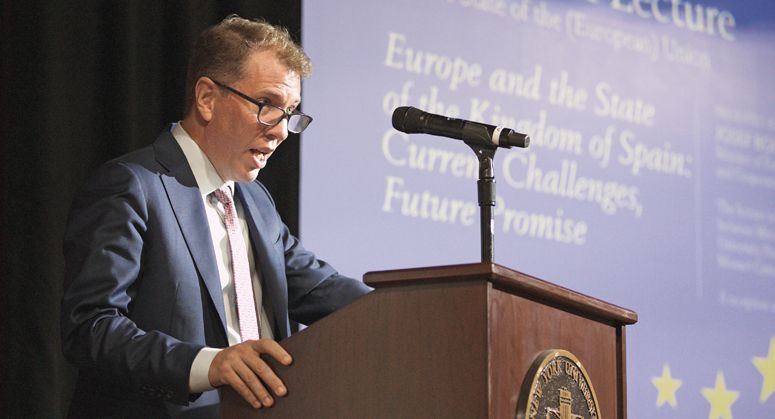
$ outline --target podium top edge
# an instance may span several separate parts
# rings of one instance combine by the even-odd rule
[[[364,274],[364,283],[375,288],[385,288],[408,285],[447,282],[460,282],[480,280],[484,279],[506,292],[533,300],[565,308],[569,311],[576,312],[618,324],[626,325],[637,323],[638,317],[635,312],[536,278],[491,262],[478,263],[370,272]]]

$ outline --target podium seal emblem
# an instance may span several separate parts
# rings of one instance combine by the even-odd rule
[[[548,350],[539,354],[531,366],[521,388],[516,415],[516,419],[600,419],[597,399],[592,385],[584,368],[575,356],[564,350]]]

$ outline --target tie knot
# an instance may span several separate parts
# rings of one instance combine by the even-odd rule
[[[233,200],[232,195],[231,189],[227,185],[223,185],[223,186],[213,192],[216,198],[219,202],[225,206],[229,206]]]

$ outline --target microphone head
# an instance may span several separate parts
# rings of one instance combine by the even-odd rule
[[[399,107],[394,110],[392,117],[392,124],[395,129],[402,132],[410,134],[413,133],[421,133],[419,120],[424,112],[416,108],[404,106],[405,107]]]
[[[526,148],[530,145],[530,138],[528,135],[516,132],[510,129],[507,138],[507,144],[509,148],[513,147]]]

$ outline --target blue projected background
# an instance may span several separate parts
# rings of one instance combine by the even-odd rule
[[[480,262],[479,215],[476,190],[477,164],[474,153],[461,141],[425,135],[404,135],[391,128],[391,114],[397,106],[414,106],[429,112],[508,127],[531,135],[529,149],[498,150],[495,161],[498,202],[495,221],[495,263],[638,312],[639,322],[627,329],[629,418],[775,418],[775,67],[775,6],[770,2],[651,0],[545,1],[399,0],[383,2],[332,0],[303,3],[303,45],[316,66],[313,77],[303,83],[304,111],[316,119],[302,137],[301,235],[305,245],[347,275],[358,277],[368,271]]]

